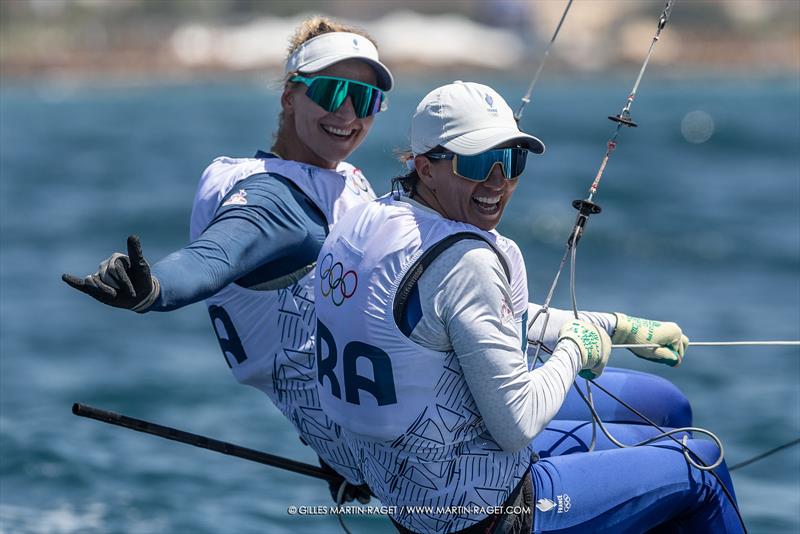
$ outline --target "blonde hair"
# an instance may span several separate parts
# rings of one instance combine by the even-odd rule
[[[299,48],[305,42],[313,38],[326,33],[337,32],[346,32],[358,34],[370,40],[377,48],[377,44],[373,38],[363,30],[359,28],[341,23],[323,16],[316,15],[303,20],[298,27],[289,42],[287,58]]]
[[[297,28],[291,38],[290,37],[286,61],[304,43],[313,38],[327,33],[338,32],[346,32],[358,34],[366,38],[374,44],[377,50],[377,44],[373,38],[365,31],[359,28],[347,25],[320,15],[316,15],[304,19]],[[273,137],[273,150],[280,136],[284,126],[284,113],[282,109],[278,118],[278,128]],[[295,83],[288,80],[297,73],[290,72],[283,78],[283,89],[295,85]]]

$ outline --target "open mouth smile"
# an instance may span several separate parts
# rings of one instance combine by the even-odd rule
[[[497,196],[489,197],[485,197],[473,196],[472,200],[477,206],[480,212],[487,214],[492,214],[496,213],[499,209],[501,198],[502,200],[502,194]]]
[[[348,128],[346,129],[338,128],[326,125],[321,125],[321,127],[325,132],[334,137],[341,139],[347,139],[351,138],[358,131],[354,128]]]

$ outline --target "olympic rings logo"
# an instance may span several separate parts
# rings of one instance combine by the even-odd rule
[[[352,270],[345,272],[341,262],[334,262],[332,254],[328,253],[322,260],[319,267],[320,283],[321,293],[327,298],[329,295],[334,305],[341,306],[345,300],[353,296],[356,290],[358,282],[357,274]]]

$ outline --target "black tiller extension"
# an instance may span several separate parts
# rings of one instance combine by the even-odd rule
[[[328,481],[339,481],[339,477],[313,465],[296,461],[188,432],[88,406],[76,402],[72,407],[72,413],[78,416],[85,417],[106,423],[157,436],[162,438],[187,444],[231,456]]]

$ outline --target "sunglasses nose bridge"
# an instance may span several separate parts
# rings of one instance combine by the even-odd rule
[[[339,106],[333,113],[338,116],[346,119],[350,120],[358,118],[356,113],[354,104],[352,100],[352,97],[348,94]]]
[[[502,188],[507,177],[505,168],[502,162],[498,161],[493,163],[486,178],[485,183],[490,186],[493,186],[497,188]]]

